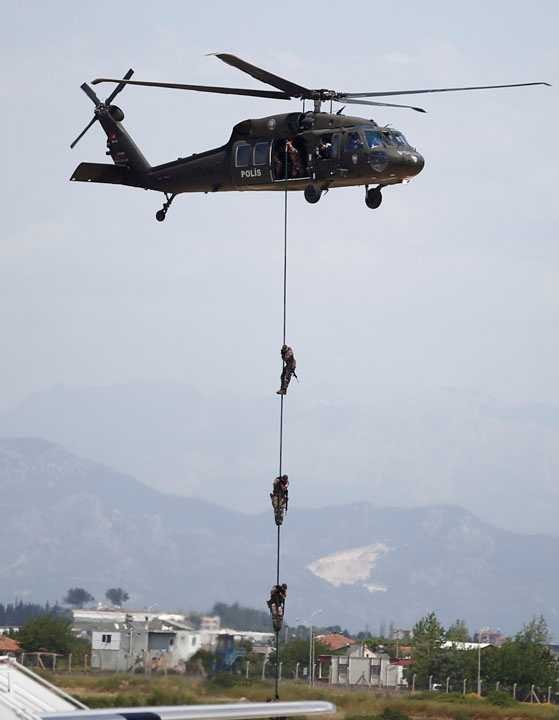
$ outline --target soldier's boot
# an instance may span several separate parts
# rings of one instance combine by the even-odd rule
[[[286,388],[282,387],[276,392],[276,394],[281,395],[286,395],[287,391]]]

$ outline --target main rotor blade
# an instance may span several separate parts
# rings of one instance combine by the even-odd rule
[[[372,101],[363,100],[355,99],[351,97],[339,96],[335,101],[347,104],[353,104],[375,106],[380,106],[389,107],[411,109],[423,113],[428,112],[424,109],[419,107],[404,105]]]
[[[215,56],[227,64],[232,66],[248,74],[254,78],[264,83],[268,84],[281,90],[293,97],[308,98],[312,98],[312,93],[309,89],[287,80],[249,63],[231,54],[223,53],[214,53]]]
[[[92,80],[92,84],[97,84],[107,82],[118,83],[124,85],[135,85],[149,87],[158,87],[172,89],[178,89],[223,94],[250,96],[255,97],[291,100],[290,94],[281,92],[224,87],[214,86],[194,85],[175,83],[168,83],[145,81],[139,81],[125,80],[106,78],[97,78]]]
[[[83,83],[80,87],[92,101],[96,107],[102,104],[100,100],[96,94],[93,90],[87,83]]]
[[[499,85],[477,86],[426,89],[376,92],[352,93],[338,93],[341,98],[377,97],[417,94],[434,93],[477,90],[492,89],[540,85],[551,86],[548,82],[530,82],[528,83],[520,83]]]
[[[98,116],[94,116],[87,126],[85,128],[71,144],[70,147],[72,150],[74,147],[96,121]]]
[[[123,79],[106,99],[105,102],[106,105],[110,105],[116,96],[124,89],[125,85],[125,81],[129,80],[132,75],[133,75],[134,71],[131,67],[124,76]]]

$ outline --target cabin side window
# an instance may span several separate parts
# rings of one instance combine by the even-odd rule
[[[254,157],[253,162],[255,166],[260,166],[268,164],[270,143],[268,142],[257,142],[254,147]]]
[[[251,157],[251,146],[246,143],[241,143],[236,146],[235,165],[237,167],[245,167],[249,165]]]

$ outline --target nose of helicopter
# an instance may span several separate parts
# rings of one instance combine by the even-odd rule
[[[404,164],[407,172],[408,172],[410,177],[418,175],[422,171],[424,167],[425,163],[423,156],[419,153],[416,150],[407,154],[405,158]]]

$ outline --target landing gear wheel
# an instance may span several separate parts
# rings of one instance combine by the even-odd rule
[[[379,187],[367,190],[365,200],[367,207],[371,209],[377,209],[381,205],[382,201],[382,197],[381,188]]]
[[[176,195],[176,193],[172,193],[164,192],[166,200],[163,204],[163,208],[157,211],[155,216],[157,221],[161,222],[165,220],[166,214]]]
[[[314,185],[310,184],[305,187],[304,192],[304,196],[307,201],[312,204],[317,203],[320,199],[322,194],[322,190]]]

